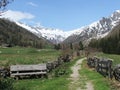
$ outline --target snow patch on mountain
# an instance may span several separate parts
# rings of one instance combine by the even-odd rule
[[[74,30],[68,31],[65,32],[65,31],[57,29],[50,28],[46,28],[41,26],[36,26],[32,27],[25,24],[19,23],[17,23],[18,25],[23,27],[25,28],[39,37],[43,37],[54,43],[59,43],[64,41],[65,39],[65,42],[69,42],[73,41],[72,42],[76,41],[77,42],[79,40],[86,41],[84,40],[89,41],[86,39],[90,39],[94,38],[98,39],[103,37],[107,35],[112,29],[113,28],[120,22],[120,10],[116,10],[111,16],[107,17],[103,17],[102,19],[92,23],[93,24],[87,25],[89,26],[84,26],[80,28]],[[72,39],[74,40],[71,40]]]
[[[50,42],[57,44],[55,43],[59,43],[63,41],[70,35],[74,32],[72,31],[65,32],[63,31],[58,29],[46,28],[42,26],[36,26],[32,27],[28,25],[18,22],[16,22],[16,24],[24,28],[38,36],[39,38],[42,37],[46,38],[47,40],[52,41]]]
[[[115,26],[117,26],[120,21],[120,10],[116,10],[111,16],[107,17],[103,17],[101,20],[94,22],[91,24],[87,26],[85,26],[79,29],[75,29],[78,31],[75,32],[67,38],[64,42],[65,44],[65,42],[69,43],[83,41],[89,41],[93,38],[94,38],[98,39],[103,37],[107,35]]]
[[[19,22],[15,22],[16,24],[22,27],[36,35],[37,35],[40,39],[42,35],[39,31],[32,27],[26,24],[21,23]]]
[[[39,27],[35,27],[38,31],[42,33],[42,36],[51,41],[54,43],[59,43],[66,39],[67,36],[68,38],[69,33],[67,33],[63,31],[58,29],[44,28]]]
[[[87,25],[89,26],[84,26],[80,28],[74,30],[68,31],[58,30],[60,29],[47,28],[40,26],[31,26],[15,21],[14,22],[18,25],[26,29],[34,34],[40,38],[43,37],[54,43],[59,43],[64,41],[65,39],[65,42],[72,42],[83,41],[94,38],[101,38],[107,35],[112,29],[113,28],[120,22],[120,10],[116,10],[111,16],[107,17],[103,17],[102,19],[92,23],[93,24]],[[7,19],[9,18],[7,17],[6,17]]]

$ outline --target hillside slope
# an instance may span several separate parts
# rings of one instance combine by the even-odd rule
[[[92,39],[89,45],[90,47],[95,48],[102,49],[103,52],[107,53],[120,54],[120,24],[118,25],[112,29],[112,30],[108,35],[101,39],[97,40],[94,39],[93,41]]]
[[[22,46],[27,47],[29,46],[38,48],[42,48],[45,46],[43,45],[49,44],[49,42],[43,38],[41,38],[43,37],[39,38],[37,36],[30,32],[19,26],[13,22],[5,19],[0,19],[0,45],[16,46]]]

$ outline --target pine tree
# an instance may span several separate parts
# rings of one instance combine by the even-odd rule
[[[83,50],[84,47],[83,46],[82,42],[80,40],[79,45],[79,50]]]

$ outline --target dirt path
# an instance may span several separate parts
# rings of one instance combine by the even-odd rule
[[[70,76],[71,82],[69,86],[69,90],[94,90],[93,87],[92,83],[90,81],[86,83],[85,81],[87,81],[85,79],[87,78],[85,78],[79,74],[79,70],[81,69],[81,65],[82,61],[86,59],[87,58],[83,58],[81,59],[80,59],[76,62],[74,66],[71,67],[71,69],[73,72]]]

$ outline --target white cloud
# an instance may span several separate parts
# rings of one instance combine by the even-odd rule
[[[0,15],[0,18],[7,18],[11,20],[18,21],[25,19],[33,19],[35,16],[29,13],[25,12],[15,11],[9,10],[5,12],[4,13],[1,17]]]
[[[30,5],[34,7],[38,7],[38,5],[32,2],[28,2],[28,5]]]

